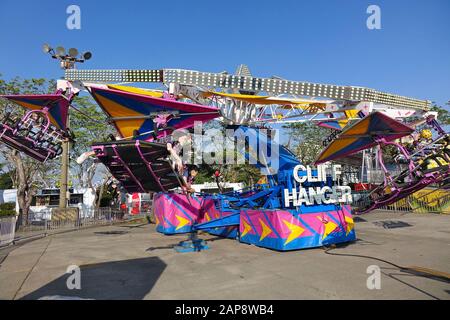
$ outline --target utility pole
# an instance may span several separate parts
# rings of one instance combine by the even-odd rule
[[[62,209],[66,209],[67,207],[67,193],[68,187],[69,165],[69,139],[65,138],[62,144],[61,166],[60,189],[59,208]]]
[[[51,48],[48,44],[44,44],[43,49],[44,53],[50,54],[53,59],[59,60],[61,68],[65,70],[71,69],[75,69],[75,63],[82,63],[91,58],[92,54],[89,52],[85,52],[80,55],[76,48],[70,48],[67,54],[64,48],[60,46],[55,49]],[[69,157],[70,139],[67,137],[65,137],[61,145],[62,147],[61,164],[60,191],[59,206],[60,209],[66,209],[67,207],[68,198],[67,194],[68,188],[69,166]],[[69,127],[69,119],[67,119],[67,130]]]

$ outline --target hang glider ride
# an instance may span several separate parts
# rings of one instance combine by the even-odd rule
[[[400,174],[392,176],[384,164],[382,149],[378,151],[378,161],[384,173],[384,182],[371,191],[365,198],[357,212],[364,213],[393,203],[433,183],[440,184],[450,176],[450,168],[448,158],[450,141],[449,137],[432,116],[427,119],[426,123],[438,132],[438,137],[429,141],[428,146],[432,146],[436,142],[441,141],[440,146],[435,146],[427,155],[425,151],[426,145],[419,150],[409,150],[395,140],[413,133],[414,129],[380,112],[374,112],[343,131],[318,157],[317,164],[345,157],[354,154],[359,151],[377,146],[385,146],[390,145],[396,147],[403,158],[406,166]],[[423,155],[417,159],[412,156],[419,153]]]
[[[345,130],[332,142],[324,149],[317,159],[316,164],[320,164],[329,161],[351,155],[362,150],[377,146],[379,144],[378,139],[382,137],[386,141],[392,141],[411,134],[415,130],[389,117],[380,112],[376,112],[367,116]]]
[[[68,136],[67,127],[68,111],[71,100],[73,96],[68,97],[64,96],[60,90],[53,94],[33,95],[1,95],[0,97],[23,107],[28,110],[22,118],[16,117],[8,112],[1,121],[0,126],[0,140],[12,148],[24,153],[33,158],[42,162],[48,159],[52,159],[61,154],[62,150],[61,145],[62,140]]]
[[[89,90],[93,97],[108,116],[122,138],[134,138],[140,140],[151,140],[169,135],[172,130],[193,128],[195,121],[205,122],[220,117],[219,109],[212,107],[178,101],[171,97],[163,98],[159,93],[136,88],[110,85],[106,88],[91,86]]]

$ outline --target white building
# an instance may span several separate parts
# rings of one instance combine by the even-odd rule
[[[5,190],[0,190],[0,204],[5,203],[15,203],[16,205],[16,211],[18,214],[19,210],[19,206],[17,200],[17,189],[3,189]]]
[[[0,190],[0,204],[3,203],[14,203],[16,202],[17,194],[17,190],[15,189],[3,189],[5,190]]]
[[[43,189],[38,192],[38,194],[34,196],[30,208],[30,212],[34,220],[51,220],[51,209],[59,207],[59,189]],[[69,207],[79,207],[80,217],[87,217],[93,213],[95,194],[91,188],[75,188],[77,189],[70,188]],[[17,199],[17,189],[7,189],[5,190],[0,190],[0,203],[16,203],[16,212],[19,213],[19,207]]]
[[[218,187],[216,182],[206,182],[208,183],[198,184],[192,184],[192,188],[197,192],[208,193],[214,194],[215,193],[219,193],[220,191]],[[244,188],[244,184],[242,183],[232,183],[226,182],[223,186],[223,192],[225,192],[236,191]]]

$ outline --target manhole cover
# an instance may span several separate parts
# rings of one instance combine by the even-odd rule
[[[120,235],[128,233],[128,231],[106,231],[104,232],[94,232],[95,234],[102,235]]]
[[[412,225],[408,223],[401,221],[385,220],[387,221],[379,221],[373,222],[374,225],[385,228],[386,229],[402,228],[405,227],[411,227]]]

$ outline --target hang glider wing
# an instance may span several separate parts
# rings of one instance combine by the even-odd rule
[[[330,101],[323,101],[303,99],[294,99],[277,97],[265,96],[250,95],[242,94],[232,94],[213,91],[215,92],[204,92],[202,96],[207,97],[218,96],[225,97],[240,101],[244,101],[249,103],[261,105],[287,105],[303,109],[310,107],[315,107],[321,110],[325,110],[326,103]]]
[[[411,134],[414,130],[400,122],[389,117],[380,112],[376,112],[367,116],[345,130],[331,143],[322,152],[315,163],[318,164],[344,157],[355,153],[359,151],[373,147],[377,145],[376,139],[381,137],[388,141],[392,141]]]
[[[56,93],[54,94],[32,95],[0,95],[0,97],[6,99],[27,109],[34,110],[41,110],[47,107],[50,121],[59,129],[63,130],[67,130],[67,125],[68,111],[70,103],[69,99],[65,97],[62,93]]]
[[[133,137],[133,131],[138,130],[141,135],[138,140],[145,140],[149,139],[154,128],[154,124],[153,119],[156,114],[177,114],[169,120],[168,125],[175,129],[185,129],[193,127],[195,121],[206,122],[221,116],[217,108],[155,97],[147,94],[126,91],[108,88],[103,88],[91,86],[90,89],[91,94],[110,119],[115,126],[122,138]]]
[[[161,91],[157,91],[147,90],[139,88],[126,86],[116,85],[112,85],[110,84],[106,86],[111,89],[127,92],[133,93],[150,96],[152,97],[161,98],[163,97],[163,92]]]
[[[358,114],[360,110],[345,110],[344,113],[345,117],[337,118],[334,119],[332,118],[318,122],[317,125],[321,127],[328,128],[340,131],[344,129],[349,123],[351,119],[360,118]]]

